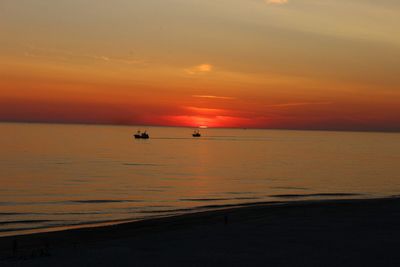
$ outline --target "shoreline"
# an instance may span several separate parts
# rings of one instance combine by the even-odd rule
[[[316,194],[283,194],[270,196],[279,199],[287,199],[285,200],[275,200],[251,202],[247,202],[226,204],[216,204],[193,207],[169,210],[157,215],[135,218],[120,219],[77,223],[77,224],[43,227],[21,229],[0,231],[0,238],[11,237],[17,237],[27,235],[45,234],[47,233],[74,230],[81,229],[103,227],[124,224],[128,224],[140,222],[157,219],[171,218],[181,216],[231,209],[250,207],[255,206],[263,206],[282,205],[300,203],[332,201],[349,200],[357,200],[380,199],[396,198],[397,196],[376,197],[358,193],[320,193]],[[317,199],[312,197],[321,197],[321,199]]]
[[[136,218],[132,218],[86,222],[76,223],[78,224],[51,226],[47,227],[25,228],[0,231],[0,239],[6,237],[16,237],[26,235],[47,233],[86,228],[92,228],[137,222],[171,217],[215,211],[227,209],[247,207],[263,205],[274,205],[295,203],[302,202],[313,202],[328,201],[343,200],[364,199],[392,198],[397,196],[380,196],[380,197],[358,193],[316,193],[312,194],[285,194],[271,195],[270,198],[283,199],[287,200],[267,200],[263,201],[222,204],[214,204],[208,205],[174,209],[170,210],[166,210],[157,215]]]
[[[310,246],[309,241],[315,239],[323,243],[327,240],[334,244],[338,244],[347,251],[350,241],[352,250],[362,247],[365,251],[365,243],[376,252],[385,249],[380,253],[389,253],[385,257],[391,260],[391,256],[395,257],[391,252],[397,246],[382,245],[382,241],[397,245],[400,241],[400,197],[394,196],[384,198],[350,199],[306,200],[286,202],[268,202],[247,204],[215,210],[203,211],[185,214],[103,226],[88,227],[24,235],[0,237],[0,265],[12,265],[20,262],[51,266],[56,261],[69,259],[78,252],[103,251],[109,260],[121,252],[117,248],[129,248],[146,245],[155,253],[168,258],[167,263],[181,262],[174,253],[187,248],[178,244],[176,248],[154,242],[165,236],[169,243],[176,239],[184,240],[197,249],[189,252],[194,254],[190,259],[195,263],[204,260],[212,265],[213,261],[207,261],[208,256],[196,257],[198,249],[207,250],[203,245],[220,244],[221,256],[216,256],[218,264],[230,262],[222,261],[230,254],[223,248],[235,245],[233,249],[243,253],[238,262],[253,260],[257,263],[266,260],[283,260],[287,258],[273,253],[266,258],[256,251],[267,249],[273,252],[276,245],[289,246],[286,253],[290,255]],[[159,260],[146,258],[148,251],[141,254],[140,248],[136,258],[142,264],[153,263],[158,266]],[[129,262],[128,254],[121,253],[126,257],[121,256],[122,265]],[[171,255],[165,256],[163,250],[172,250]],[[299,243],[293,251],[290,242]],[[335,253],[329,249],[320,255],[323,259],[325,253]],[[347,235],[356,234],[357,238],[347,239]],[[241,243],[249,243],[254,245],[242,247]],[[211,255],[219,249],[210,249]],[[81,264],[86,266],[84,259]],[[319,249],[318,244],[315,249]]]

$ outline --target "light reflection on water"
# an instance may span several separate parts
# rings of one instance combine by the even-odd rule
[[[0,168],[0,235],[16,230],[86,223],[148,218],[154,216],[189,212],[198,207],[213,208],[226,205],[267,201],[288,201],[302,199],[316,199],[385,196],[400,194],[400,134],[336,132],[223,129],[202,129],[202,138],[191,138],[192,129],[180,128],[148,127],[151,138],[147,140],[134,140],[131,135],[139,128],[132,127],[29,124],[0,124],[1,139]]]

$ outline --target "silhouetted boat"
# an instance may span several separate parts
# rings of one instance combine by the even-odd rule
[[[198,130],[196,131],[191,135],[194,137],[201,137],[201,135],[199,131]]]
[[[149,136],[146,131],[142,133],[139,131],[135,134],[134,135],[135,139],[149,139]]]

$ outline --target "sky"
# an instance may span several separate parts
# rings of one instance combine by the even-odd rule
[[[395,0],[141,0],[0,0],[0,121],[125,124],[130,125],[197,126],[220,127],[305,129],[400,131],[400,2]]]

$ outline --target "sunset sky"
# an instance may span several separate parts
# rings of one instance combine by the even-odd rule
[[[148,125],[268,128],[400,131],[400,1],[396,0],[124,0],[0,0],[0,121],[11,121]]]

